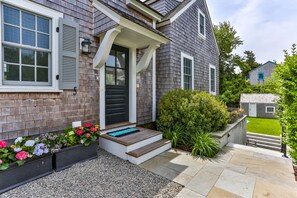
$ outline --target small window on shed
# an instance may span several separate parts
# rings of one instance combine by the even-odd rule
[[[275,113],[275,107],[273,106],[266,106],[266,113]]]

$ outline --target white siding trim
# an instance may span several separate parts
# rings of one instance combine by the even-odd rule
[[[189,3],[183,8],[173,16],[170,18],[170,23],[172,23],[179,17],[190,7],[197,1],[195,0],[193,0]]]
[[[182,52],[181,53],[181,88],[184,89],[184,58],[190,59],[192,62],[192,68],[191,66],[192,74],[192,90],[194,90],[194,65],[195,65],[194,62],[194,58],[191,56]]]
[[[58,84],[58,80],[56,80],[56,76],[59,72],[59,33],[56,32],[56,27],[59,27],[59,18],[63,18],[63,13],[56,11],[38,4],[27,0],[20,0],[14,1],[4,0],[0,0],[1,9],[0,10],[0,14],[2,19],[2,4],[3,3],[14,6],[21,9],[26,10],[33,13],[50,18],[52,22],[52,48],[51,73],[52,73],[51,77],[52,85],[50,86],[14,86],[8,85],[10,86],[3,85],[3,81],[2,50],[2,28],[0,32],[0,66],[0,92],[62,92],[62,90],[59,90]],[[1,18],[0,23],[0,27],[2,27],[2,20]]]
[[[275,113],[275,106],[266,106],[265,108],[265,112],[268,113]],[[273,112],[268,112],[267,109],[269,108],[273,108]]]
[[[199,9],[198,10],[198,33],[201,38],[206,39],[206,18],[204,13]],[[200,16],[201,14],[204,18],[204,35],[200,33]]]
[[[215,66],[210,64],[209,67],[209,93],[213,94],[211,95],[216,95],[217,86],[216,83],[217,85],[217,81],[216,77],[217,79],[216,67]],[[213,93],[211,90],[211,69],[214,69],[215,71],[215,84],[214,82],[215,86],[215,90]]]

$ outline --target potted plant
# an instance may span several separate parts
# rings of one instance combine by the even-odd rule
[[[52,173],[52,157],[50,153],[49,155],[49,150],[45,144],[41,143],[37,139],[24,138],[20,137],[15,140],[15,144],[10,146],[4,141],[0,139],[0,181],[6,181],[4,182],[0,182],[0,194],[14,188],[31,181]]]
[[[67,128],[65,134],[60,137],[62,138],[58,140],[60,146],[61,145],[62,149],[54,153],[53,158],[53,167],[55,171],[60,171],[67,168],[71,167],[75,163],[84,161],[97,158],[98,141],[100,134],[99,129],[99,125],[93,125],[89,123],[85,123],[82,127],[72,128]]]

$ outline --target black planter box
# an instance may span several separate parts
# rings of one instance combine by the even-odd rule
[[[87,146],[81,145],[77,145],[70,147],[69,147],[62,149],[58,152],[53,155],[53,169],[56,171],[60,171],[70,167],[75,164],[79,162],[82,162],[87,160],[94,159],[98,157],[97,151],[98,145],[98,141],[96,141]]]
[[[43,177],[52,173],[53,172],[52,165],[52,154],[48,154],[43,156],[27,160],[23,165],[19,166],[15,163],[10,166],[7,170],[1,171],[0,172],[0,194],[12,189],[29,182],[39,178]]]

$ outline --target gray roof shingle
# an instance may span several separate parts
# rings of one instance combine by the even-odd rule
[[[272,94],[241,94],[240,103],[267,103],[272,104],[276,103],[279,99],[280,98],[276,95]]]

